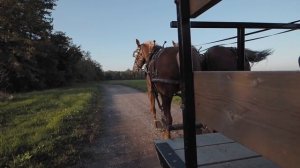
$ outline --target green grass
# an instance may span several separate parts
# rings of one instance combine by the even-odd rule
[[[13,100],[0,102],[0,129],[1,133],[0,140],[0,167],[63,167],[66,165],[74,164],[76,162],[74,158],[79,157],[79,149],[80,143],[88,140],[91,135],[91,129],[93,122],[94,115],[93,108],[99,104],[99,89],[96,84],[91,84],[87,85],[82,85],[70,88],[57,89],[35,92],[26,93],[15,95]]]
[[[107,81],[104,83],[112,84],[116,84],[128,86],[139,90],[145,92],[147,92],[147,87],[146,80],[109,80],[111,81]]]
[[[146,80],[113,80],[109,81],[106,81],[106,83],[111,84],[116,84],[128,86],[144,92],[147,92],[147,87]],[[174,96],[173,98],[173,102],[177,104],[180,104],[181,102],[181,98],[178,96]]]

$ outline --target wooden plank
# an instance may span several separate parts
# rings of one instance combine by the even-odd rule
[[[256,153],[237,143],[227,143],[225,144],[214,145],[208,146],[198,147],[197,150],[197,160],[198,166],[201,166],[213,164],[225,162],[229,162],[239,160],[257,157],[262,157]],[[184,149],[179,149],[181,150],[175,150],[175,152],[183,161],[184,159]]]
[[[285,72],[195,72],[194,75],[196,120],[208,125],[211,128],[218,130],[234,140],[243,144],[270,159],[282,167],[291,168],[297,168],[300,164],[300,98],[300,72],[292,71],[294,72],[283,71]]]
[[[280,168],[272,162],[263,158],[264,157],[257,157],[255,158],[251,158],[240,160],[239,160],[228,162],[219,163],[210,165],[200,166],[198,167],[203,168]]]
[[[221,1],[222,0],[190,0],[190,17],[193,18],[197,17],[198,16],[206,11],[210,8],[217,4],[217,3]]]
[[[199,147],[213,145],[226,143],[230,143],[234,142],[234,141],[230,139],[219,133],[213,133],[209,134],[205,134],[197,135],[196,138],[196,143],[197,147]],[[182,149],[184,148],[183,138],[174,138],[176,139],[166,141],[172,148],[173,150]]]
[[[232,168],[245,167],[249,168],[254,167],[271,168],[275,168],[279,167],[272,162],[264,158],[260,155],[240,144],[230,139],[219,133],[211,133],[209,134],[205,134],[197,135],[197,158],[198,166],[202,168],[217,168],[221,167]],[[164,167],[181,167],[184,163],[185,160],[184,157],[183,138],[175,138],[177,139],[163,140],[159,140],[155,141],[155,146],[162,165]],[[173,144],[176,143],[176,145]]]

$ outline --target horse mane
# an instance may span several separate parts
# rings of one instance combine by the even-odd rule
[[[151,46],[155,46],[155,44],[156,46],[155,41],[150,40],[143,43],[144,44]]]
[[[150,40],[143,43],[144,44],[150,46],[152,49],[152,53],[153,53],[162,48],[164,48],[162,46],[155,43],[155,41]]]

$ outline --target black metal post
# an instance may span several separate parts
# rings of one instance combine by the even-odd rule
[[[238,56],[237,65],[237,69],[241,71],[244,71],[245,63],[245,28],[243,27],[239,27],[241,28],[237,28],[237,44]]]
[[[191,46],[190,23],[190,11],[189,0],[176,0],[177,8],[179,28],[178,31],[180,58],[181,83],[182,98],[183,106],[182,112],[183,110],[183,122],[184,138],[185,160],[185,164],[187,168],[197,168],[197,158],[196,139],[195,116],[194,90],[194,81],[192,68],[191,51]]]

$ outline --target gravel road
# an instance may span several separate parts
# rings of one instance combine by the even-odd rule
[[[94,168],[137,168],[156,168],[160,167],[159,161],[158,161],[153,143],[155,139],[161,139],[161,132],[154,129],[152,116],[149,111],[149,103],[147,94],[125,86],[117,85],[102,85],[103,89],[103,99],[105,106],[103,112],[101,122],[102,120],[101,126],[102,130],[99,137],[94,144],[90,146],[87,150],[93,152],[93,157],[92,161],[88,161],[83,167]],[[180,123],[181,114],[180,113],[181,111],[178,105],[172,105],[171,109],[173,117],[174,123]],[[172,132],[173,137],[182,136],[182,132]],[[160,111],[158,108],[157,112],[160,116]]]

